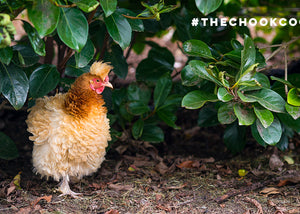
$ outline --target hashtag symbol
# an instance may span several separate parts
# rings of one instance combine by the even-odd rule
[[[199,22],[199,19],[197,18],[193,18],[191,24],[193,26],[197,26]]]

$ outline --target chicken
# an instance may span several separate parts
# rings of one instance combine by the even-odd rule
[[[59,93],[52,97],[37,98],[35,106],[28,110],[30,112],[26,121],[28,127],[28,131],[33,135],[28,138],[34,142],[32,157],[33,161],[34,171],[47,178],[52,177],[57,181],[62,180],[58,190],[62,192],[62,195],[70,195],[75,198],[79,193],[72,192],[69,186],[69,177],[74,177],[81,178],[94,172],[99,168],[104,159],[108,142],[111,138],[109,130],[109,121],[107,117],[107,110],[101,94],[105,87],[113,88],[109,81],[108,74],[112,68],[108,63],[96,62],[91,66],[89,73],[85,73],[77,78],[67,93],[63,94]]]

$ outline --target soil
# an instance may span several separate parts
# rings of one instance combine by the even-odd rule
[[[25,119],[27,115],[26,111],[16,111],[6,110],[1,113],[0,123],[5,125],[0,129],[15,141],[19,150],[20,157],[10,161],[0,160],[0,213],[104,213],[108,214],[125,213],[283,213],[300,213],[300,147],[299,134],[290,142],[290,150],[283,152],[278,151],[273,147],[263,148],[249,138],[246,148],[239,154],[234,156],[227,150],[222,141],[223,127],[205,128],[196,127],[197,111],[191,111],[181,110],[178,123],[182,130],[172,130],[167,127],[163,127],[167,134],[165,143],[155,144],[133,141],[116,142],[107,154],[106,160],[98,172],[79,181],[72,181],[71,185],[72,191],[84,193],[81,197],[74,199],[68,196],[58,197],[57,182],[50,179],[48,181],[33,173],[31,161],[32,142],[27,139],[29,135],[26,131]],[[270,156],[279,158],[284,165],[276,167],[272,170],[274,163],[270,163]],[[294,161],[293,165],[284,161],[284,156],[291,157]],[[241,169],[246,169],[245,175],[237,173]],[[19,173],[20,181],[15,179]]]

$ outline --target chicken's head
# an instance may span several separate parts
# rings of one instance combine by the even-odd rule
[[[95,77],[94,78],[90,80],[90,88],[98,94],[101,94],[106,86],[107,87],[113,88],[112,84],[109,81],[108,73],[109,73],[112,68],[108,63],[98,62],[94,62],[96,63],[93,63],[90,69],[90,74],[95,75]]]
[[[106,76],[103,81],[101,78],[97,78],[97,77],[90,80],[90,88],[98,94],[100,94],[104,91],[105,87],[108,87],[113,88],[112,84],[109,82],[109,78],[110,77]]]

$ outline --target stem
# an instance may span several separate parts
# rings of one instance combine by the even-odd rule
[[[285,67],[285,80],[287,81],[288,76],[288,72],[287,57],[287,47],[286,45],[284,49],[284,53]],[[285,92],[287,96],[288,93],[288,87],[285,83]]]
[[[125,58],[126,60],[129,56],[131,51],[136,39],[136,32],[134,32],[133,35],[133,37],[127,52]]]
[[[104,57],[105,52],[107,48],[109,36],[108,32],[106,30],[105,37],[103,43],[103,44],[100,54],[99,59],[101,59],[101,61]],[[96,51],[95,56],[98,54]]]

